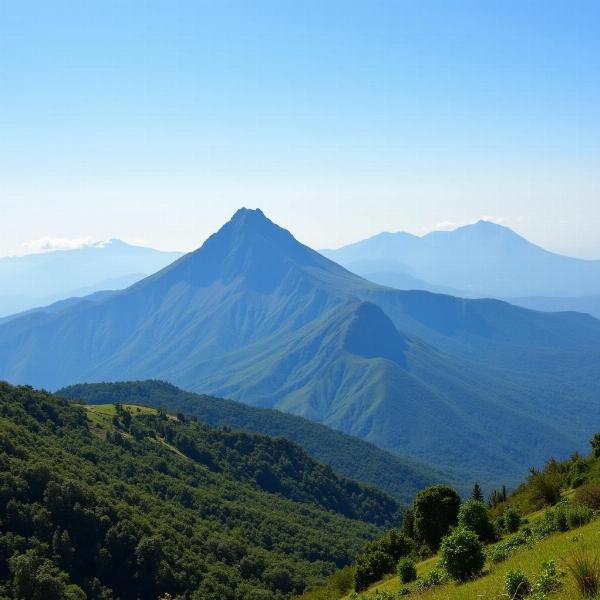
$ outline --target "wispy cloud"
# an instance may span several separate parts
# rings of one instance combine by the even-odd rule
[[[94,241],[92,237],[64,238],[50,237],[46,236],[41,238],[25,242],[21,246],[24,253],[38,253],[57,250],[71,250],[81,248],[88,246],[97,245],[103,243]]]
[[[459,222],[453,221],[442,221],[428,228],[423,229],[424,232],[439,231],[451,231],[460,227],[476,223],[481,220],[490,222],[509,227],[513,227],[525,222],[525,216],[508,217],[500,216],[483,215],[471,220]]]

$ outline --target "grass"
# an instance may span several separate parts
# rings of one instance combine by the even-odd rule
[[[487,563],[482,577],[464,584],[448,583],[419,592],[414,591],[406,598],[417,598],[421,600],[499,600],[508,598],[504,591],[504,584],[507,573],[514,570],[521,570],[531,581],[535,581],[539,574],[542,562],[554,559],[559,569],[567,571],[569,562],[573,563],[573,557],[578,556],[587,551],[592,555],[600,551],[600,521],[596,520],[580,528],[549,536],[530,548],[525,546],[517,550],[504,562],[497,564]],[[574,577],[566,575],[561,589],[548,595],[549,600],[576,600],[582,597]],[[397,592],[403,587],[413,588],[413,584],[404,587],[396,576],[380,582],[363,593],[364,597],[377,599],[377,592]],[[420,579],[436,567],[437,558],[433,558],[418,564],[417,570]]]
[[[86,410],[88,419],[92,425],[92,431],[98,436],[103,438],[108,430],[113,430],[112,418],[116,413],[115,404],[103,404],[101,405],[82,405]],[[132,404],[122,404],[123,409],[129,412],[133,415],[152,414],[156,414],[160,411],[154,408]],[[187,458],[182,452],[162,438],[152,440],[156,443],[159,443],[165,446],[175,454],[183,458]],[[130,434],[122,431],[121,434],[130,438]],[[166,415],[170,418],[175,419],[174,415]]]

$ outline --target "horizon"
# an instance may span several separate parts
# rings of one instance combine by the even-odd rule
[[[182,2],[171,8],[152,1],[141,11],[135,4],[107,3],[96,7],[36,1],[2,8],[0,70],[3,86],[0,152],[0,255],[19,253],[24,245],[43,238],[68,240],[117,238],[159,248],[189,250],[211,234],[240,204],[258,205],[312,248],[338,247],[389,229],[414,233],[471,222],[485,215],[512,228],[531,241],[554,252],[584,258],[600,258],[598,183],[600,148],[600,44],[596,26],[600,8],[590,1],[575,6],[539,2],[478,5],[472,2],[407,4],[382,1],[367,6],[337,2],[297,6],[265,1],[248,6],[238,2],[216,5]]]
[[[188,249],[163,248],[138,240],[127,240],[116,237],[112,237],[105,239],[94,239],[90,236],[74,239],[45,237],[22,244],[22,251],[18,253],[0,255],[0,260],[6,258],[21,258],[29,256],[56,252],[76,250],[87,248],[102,248],[111,243],[118,242],[133,246],[156,250],[167,253],[176,253],[187,254],[201,247],[208,238],[215,233],[241,210],[259,211],[269,220],[279,226],[282,226],[272,219],[259,207],[252,208],[240,207],[232,215],[205,238],[195,246]],[[593,256],[589,257],[579,257],[566,254],[542,246],[527,238],[513,227],[509,227],[506,223],[493,220],[483,215],[478,219],[465,223],[444,222],[433,228],[419,232],[412,232],[404,230],[384,230],[360,239],[353,240],[341,246],[312,248],[317,251],[325,251],[336,250],[383,235],[409,234],[421,239],[433,233],[451,233],[460,229],[485,223],[508,229],[528,242],[554,254],[591,261],[595,261],[600,259]],[[302,243],[291,228],[283,227]]]

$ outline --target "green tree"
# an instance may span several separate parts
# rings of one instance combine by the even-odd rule
[[[65,588],[67,580],[67,575],[59,570],[51,561],[38,555],[36,551],[32,549],[25,553],[11,558],[10,563],[10,569],[13,576],[15,599],[20,600],[63,600],[65,596]]]
[[[484,496],[480,485],[478,481],[474,485],[471,496],[471,499],[482,502],[484,501]]]
[[[415,561],[407,557],[405,557],[398,561],[397,568],[397,573],[402,583],[406,584],[416,580],[417,576],[417,571]]]
[[[426,544],[433,551],[437,551],[442,539],[456,523],[460,506],[460,498],[454,489],[446,485],[435,485],[418,492],[413,505],[414,525],[415,536],[418,542]]]
[[[593,456],[596,458],[600,458],[600,433],[596,433],[590,442],[590,443],[592,450]]]
[[[460,526],[454,529],[442,542],[440,550],[440,562],[443,567],[451,578],[457,581],[464,581],[480,574],[485,563],[485,555],[483,545],[474,532],[464,527]]]
[[[481,501],[471,499],[464,502],[460,507],[458,518],[458,522],[459,526],[467,528],[476,533],[480,541],[488,543],[494,541],[496,537],[496,532],[494,526],[489,517],[485,504]]]

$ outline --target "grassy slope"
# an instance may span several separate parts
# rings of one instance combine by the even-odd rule
[[[539,573],[542,561],[552,559],[556,561],[559,569],[563,569],[562,561],[569,558],[575,549],[587,548],[597,551],[600,546],[600,520],[596,520],[578,529],[552,535],[542,540],[531,548],[525,546],[517,550],[505,561],[499,564],[487,563],[484,576],[465,584],[448,583],[406,597],[417,597],[421,600],[456,600],[493,599],[503,598],[505,577],[508,571],[517,569],[522,570],[533,582]],[[391,577],[372,586],[368,591],[363,593],[364,598],[376,598],[376,592],[398,592],[402,585],[397,577]],[[579,597],[571,578],[566,576],[562,589],[548,596],[552,599],[574,599]],[[418,564],[418,575],[420,579],[436,567],[437,556]]]

